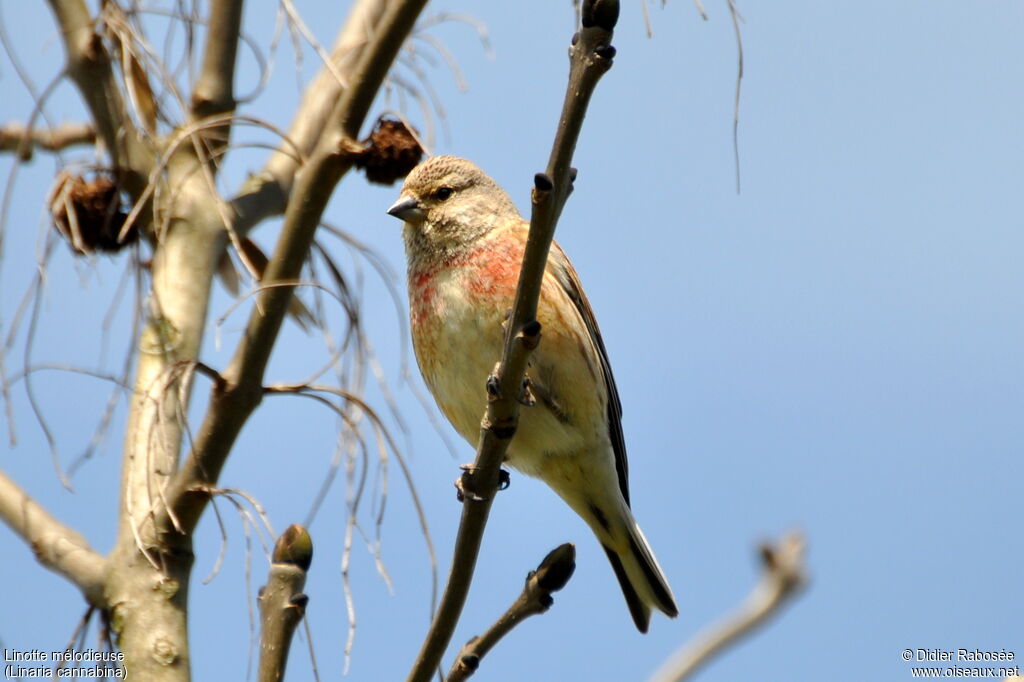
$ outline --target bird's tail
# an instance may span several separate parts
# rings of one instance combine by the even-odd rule
[[[595,508],[591,508],[593,519],[590,524],[607,555],[622,590],[632,617],[639,631],[646,634],[653,606],[670,617],[678,616],[678,608],[667,580],[650,546],[623,499],[619,506],[618,514],[606,514]]]

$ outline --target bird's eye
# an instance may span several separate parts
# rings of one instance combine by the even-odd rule
[[[444,201],[451,197],[454,191],[451,187],[441,187],[435,191],[434,196],[440,201]]]

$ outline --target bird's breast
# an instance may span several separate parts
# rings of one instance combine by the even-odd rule
[[[505,318],[513,305],[520,264],[505,258],[471,259],[458,264],[409,273],[411,328],[416,356],[423,376],[439,407],[460,434],[471,443],[476,443],[486,404],[486,381],[503,351]],[[519,429],[508,451],[509,463],[528,474],[539,475],[543,459],[550,454],[578,451],[595,438],[588,418],[585,433],[573,410],[571,416],[539,400],[536,405],[521,410]],[[561,328],[566,322],[556,316],[545,315],[542,345],[534,352],[528,372],[533,378],[556,382],[582,363],[577,343],[569,339]],[[586,401],[598,399],[592,392],[584,391],[580,398]]]
[[[475,440],[486,403],[485,381],[502,351],[504,311],[513,304],[515,282],[509,287],[491,277],[491,269],[465,264],[410,274],[410,321],[415,352],[423,377],[443,413],[466,439]]]

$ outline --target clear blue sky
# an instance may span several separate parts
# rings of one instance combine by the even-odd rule
[[[656,616],[647,636],[636,634],[603,553],[581,522],[543,485],[517,475],[496,503],[457,644],[485,628],[518,592],[526,571],[559,542],[577,542],[578,572],[548,614],[525,624],[484,661],[479,677],[488,680],[643,680],[683,641],[744,598],[756,579],[755,543],[790,528],[802,528],[808,539],[811,586],[778,620],[707,668],[700,680],[910,680],[904,648],[1012,650],[1024,658],[1021,520],[1024,432],[1024,58],[1024,7],[1018,2],[742,3],[745,62],[739,133],[743,193],[735,194],[732,124],[737,49],[725,2],[707,3],[708,23],[684,0],[651,8],[655,36],[646,38],[639,2],[625,2],[614,68],[598,87],[575,159],[580,176],[556,235],[580,273],[604,333],[624,406],[634,509],[674,587],[682,612],[674,622]],[[445,0],[427,11],[469,13],[487,25],[495,54],[488,60],[468,27],[445,25],[435,31],[458,59],[470,90],[461,94],[441,67],[428,70],[446,112],[448,136],[439,135],[435,150],[473,158],[526,207],[531,176],[545,165],[563,93],[573,18],[569,2],[471,3]],[[426,552],[404,483],[392,464],[381,550],[395,589],[391,596],[358,537],[351,566],[358,623],[350,679],[401,680],[427,627],[430,589]],[[337,423],[312,401],[267,400],[241,437],[220,481],[261,499],[277,531],[304,518],[334,451]],[[451,482],[473,451],[448,429],[457,451],[451,456],[399,370],[411,351],[381,280],[362,262],[366,326],[407,427],[401,440],[445,571],[459,514]],[[191,630],[196,679],[244,679],[249,634],[246,602],[266,575],[258,545],[246,586],[244,532],[230,504],[221,505],[229,540],[224,567],[208,586],[200,581],[215,565],[220,531],[209,513],[199,532]],[[83,264],[59,244],[51,261],[34,361],[118,368],[128,305],[123,303],[104,356],[99,334],[125,262],[103,258]],[[99,453],[76,473],[74,495],[62,490],[20,384],[12,394],[19,446],[0,445],[0,466],[105,553],[113,542],[123,407]],[[24,545],[2,528],[0,644],[12,649],[62,649],[83,609],[80,596],[61,579],[38,568]],[[316,545],[308,613],[322,679],[339,677],[347,625],[339,570],[346,512],[344,480],[339,479],[311,528]],[[43,155],[17,176],[0,269],[0,318],[4,335],[34,268],[52,162]],[[37,378],[38,397],[56,431],[61,461],[71,463],[90,438],[110,389],[82,376],[54,374]],[[399,273],[405,270],[398,223],[384,214],[398,188],[371,188],[355,175],[345,178],[326,216],[372,247]],[[0,2],[8,32],[41,88],[64,59],[50,16],[38,3]],[[321,365],[320,341],[290,328],[278,348],[268,379],[299,380]],[[297,90],[288,45],[283,47],[268,94],[246,109],[286,128]],[[32,106],[8,60],[0,63],[0,120],[25,119]],[[299,7],[322,42],[330,42],[340,17],[332,2],[302,2]],[[245,315],[237,312],[225,323],[219,350],[212,334],[202,359],[215,367],[227,362]],[[257,41],[270,40],[276,3],[249,2],[245,19]],[[77,95],[65,84],[48,110],[56,121],[81,119]],[[238,155],[226,171],[226,191],[260,166],[262,151]],[[303,642],[295,643],[288,679],[312,678]],[[358,517],[372,538],[374,512],[369,499]],[[248,57],[238,83],[244,91],[256,82]],[[21,366],[21,342],[7,358],[8,373]],[[231,302],[220,290],[211,315],[219,317]],[[255,238],[269,247],[276,225],[265,225]],[[236,141],[261,139],[248,129]],[[318,64],[306,53],[306,74]]]

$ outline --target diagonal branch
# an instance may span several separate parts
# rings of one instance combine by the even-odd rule
[[[728,646],[735,643],[761,625],[793,597],[797,595],[806,582],[804,563],[805,542],[801,534],[792,531],[785,535],[776,546],[765,545],[760,548],[763,568],[762,578],[737,611],[707,629],[681,648],[655,673],[649,682],[679,682],[687,678]]]
[[[567,584],[575,569],[575,547],[570,543],[565,543],[550,552],[542,561],[536,570],[529,573],[523,591],[504,614],[481,636],[472,638],[461,650],[447,677],[445,682],[462,682],[472,676],[479,666],[481,659],[505,636],[528,617],[546,612],[553,604],[552,593],[561,589]]]
[[[196,436],[194,447],[167,490],[168,507],[159,513],[158,526],[164,532],[192,532],[208,500],[207,488],[214,483],[239,432],[263,395],[262,381],[268,360],[325,206],[339,180],[352,166],[353,156],[348,152],[395,57],[427,0],[405,0],[390,4],[370,42],[362,52],[352,74],[351,82],[334,108],[314,150],[298,180],[289,204],[280,238],[264,277],[265,286],[253,311],[242,339],[220,385],[215,387],[208,412]]]
[[[99,608],[105,608],[106,602],[103,596],[103,587],[107,564],[106,560],[89,547],[87,541],[79,534],[54,518],[4,473],[0,471],[0,518],[17,534],[28,543],[39,562],[49,569],[65,577],[79,588],[89,603]]]
[[[570,52],[570,75],[562,111],[546,173],[535,176],[530,228],[514,306],[508,327],[503,355],[494,375],[488,382],[489,399],[474,464],[463,476],[461,489],[466,493],[448,584],[408,680],[412,682],[425,682],[430,679],[448,645],[468,592],[491,504],[499,485],[500,465],[518,424],[518,392],[522,383],[530,353],[540,340],[540,326],[536,319],[538,299],[557,220],[572,188],[571,160],[591,96],[601,76],[610,69],[615,51],[610,42],[619,11],[618,0],[585,0],[582,10],[582,30],[573,37]]]
[[[262,170],[253,176],[230,203],[236,217],[234,228],[243,236],[254,226],[266,218],[282,214],[286,208],[301,167],[300,159],[312,154],[344,89],[349,83],[358,84],[360,76],[356,73],[363,51],[372,46],[375,41],[387,3],[383,0],[358,0],[353,7],[332,49],[330,65],[325,65],[306,89],[288,134],[288,144],[283,145],[270,156]],[[347,80],[339,80],[339,75]]]

